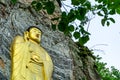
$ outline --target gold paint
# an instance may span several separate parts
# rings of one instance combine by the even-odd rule
[[[15,38],[11,46],[11,53],[12,65],[12,69],[11,80],[52,80],[52,79],[53,65],[51,58],[45,50],[46,49],[42,48],[39,44],[41,39],[41,31],[38,29],[34,27],[31,27],[29,31],[25,31],[24,33],[24,37],[20,36],[15,37]]]

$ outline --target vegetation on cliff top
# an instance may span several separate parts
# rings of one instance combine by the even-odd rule
[[[102,79],[103,80],[120,80],[120,71],[113,66],[111,66],[111,70],[108,68],[106,68],[107,63],[102,62],[100,61],[102,58],[98,56],[96,58],[96,62],[97,70],[100,75]]]

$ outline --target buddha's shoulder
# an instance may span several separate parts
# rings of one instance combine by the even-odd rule
[[[21,36],[16,36],[14,39],[14,41],[15,43],[24,42],[24,38]]]

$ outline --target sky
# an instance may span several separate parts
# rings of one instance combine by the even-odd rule
[[[107,63],[107,66],[105,66],[110,68],[111,66],[115,66],[115,68],[120,70],[120,62],[119,64],[120,58],[120,21],[119,23],[120,19],[120,15],[115,15],[114,18],[116,21],[115,25],[114,23],[111,23],[109,27],[105,26],[104,28],[101,24],[101,17],[96,16],[90,23],[89,28],[89,32],[91,33],[90,38],[90,39],[86,44],[87,47],[88,45],[89,49],[93,49],[94,50],[94,54],[97,55],[99,54],[102,58],[101,62],[102,61]]]
[[[120,21],[119,23],[120,19],[120,15],[116,15],[112,17],[115,19],[116,23],[113,23],[111,22],[109,27],[105,26],[103,27],[101,24],[101,20],[102,18],[98,16],[94,16],[96,17],[92,19],[89,26],[88,32],[90,32],[91,36],[90,34],[90,39],[86,44],[87,47],[89,47],[89,49],[93,49],[94,53],[94,55],[100,55],[101,58],[102,56],[102,60],[100,61],[107,63],[107,66],[106,67],[110,68],[111,66],[115,66],[116,69],[120,70],[120,62],[119,64],[120,58]],[[70,5],[70,0],[67,0],[63,3]],[[94,0],[89,0],[93,3],[91,4],[94,4]],[[67,6],[67,10],[69,11],[69,9]],[[63,6],[62,9],[63,10],[64,10]]]

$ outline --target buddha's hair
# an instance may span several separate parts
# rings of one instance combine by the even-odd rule
[[[29,32],[31,28],[36,28],[40,30],[42,33],[41,29],[35,26],[31,26],[25,31],[28,31]]]

